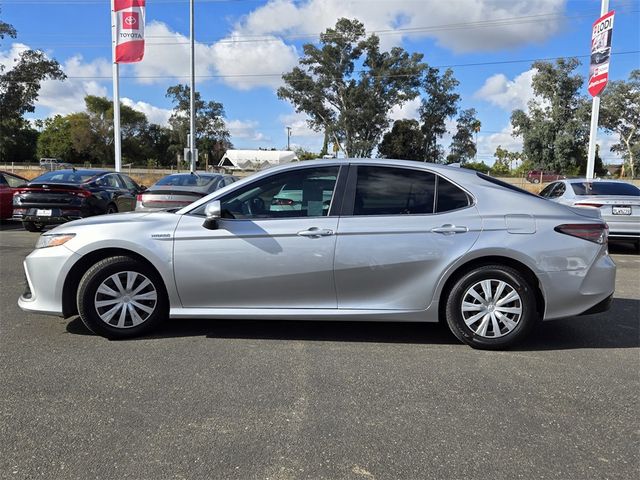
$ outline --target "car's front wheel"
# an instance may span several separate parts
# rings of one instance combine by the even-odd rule
[[[487,265],[475,268],[461,277],[455,282],[446,302],[446,319],[451,330],[458,339],[475,348],[488,349],[500,349],[510,347],[523,339],[530,331],[538,319],[535,294],[531,286],[523,275],[513,268],[501,265]]]
[[[77,305],[79,314],[84,324],[95,333],[111,339],[129,338],[147,333],[157,326],[167,316],[168,304],[163,282],[154,269],[136,259],[125,256],[114,256],[100,261],[89,268],[80,281],[77,296]]]

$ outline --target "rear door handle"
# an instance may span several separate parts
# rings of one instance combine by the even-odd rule
[[[432,231],[430,232],[443,234],[448,235],[459,233],[464,233],[468,232],[468,227],[464,226],[458,226],[450,224],[445,224],[440,227],[436,227],[430,230]]]
[[[333,230],[327,229],[320,229],[316,227],[312,227],[307,230],[301,231],[297,233],[298,236],[307,237],[315,237],[330,236],[334,234]]]

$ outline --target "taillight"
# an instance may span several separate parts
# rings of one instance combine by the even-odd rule
[[[605,224],[565,224],[556,226],[554,230],[560,233],[580,238],[599,244],[604,244],[607,242],[608,234],[608,226]]]
[[[142,202],[143,198],[143,195],[141,194],[137,194],[136,199],[137,202]]]
[[[282,206],[289,206],[294,205],[294,201],[290,199],[282,199],[274,198],[272,201],[271,205]]]
[[[579,203],[575,203],[574,206],[579,207],[584,207],[599,208],[604,204],[589,203],[585,203],[577,202]]]
[[[81,196],[79,197],[87,198],[92,196],[92,194],[90,191],[84,190],[79,190],[75,191],[69,192],[76,196]]]

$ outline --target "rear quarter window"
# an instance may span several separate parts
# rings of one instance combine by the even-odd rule
[[[467,207],[471,204],[471,200],[468,194],[452,183],[442,177],[437,177],[437,188],[436,213],[441,213]]]

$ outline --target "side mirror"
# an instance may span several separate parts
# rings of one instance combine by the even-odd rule
[[[218,221],[221,217],[221,205],[219,200],[215,200],[207,204],[205,208],[205,212],[206,218],[203,224],[203,227],[210,230],[216,230],[218,227]]]

